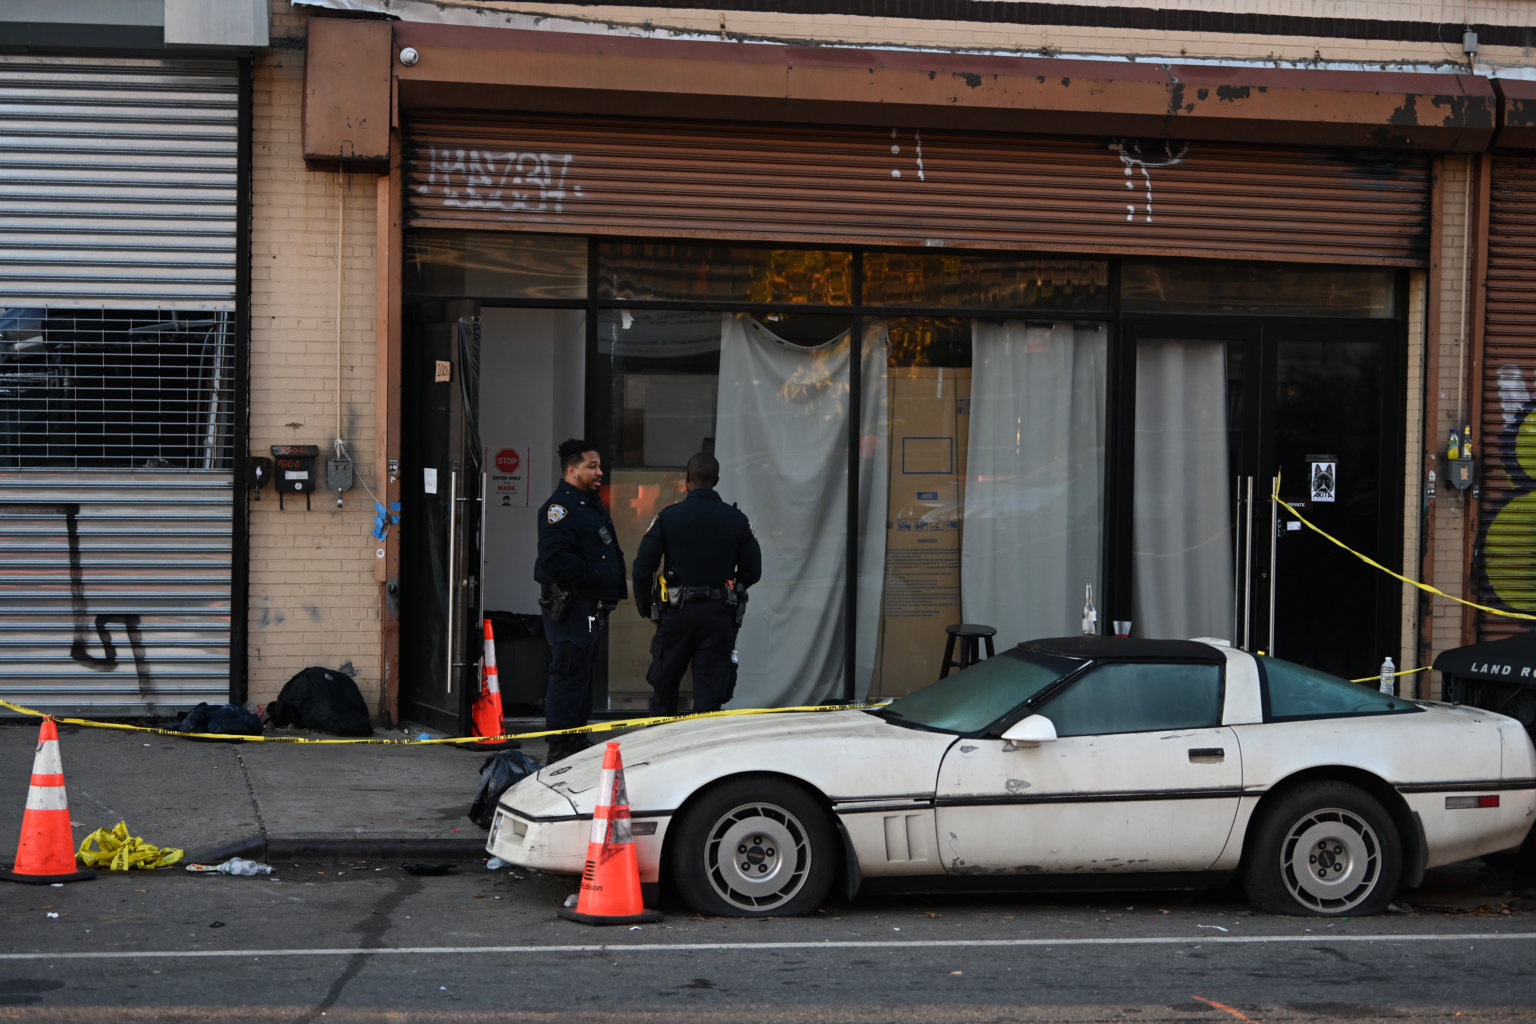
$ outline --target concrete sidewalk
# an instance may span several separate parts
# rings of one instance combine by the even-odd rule
[[[479,770],[488,752],[454,744],[406,745],[203,741],[120,729],[58,724],[60,753],[76,847],[92,832],[124,821],[132,834],[155,846],[183,848],[188,861],[218,862],[235,855],[262,862],[343,858],[472,859],[483,855],[486,832],[466,816],[480,786]],[[19,718],[0,721],[0,867],[14,863],[39,734],[40,719]],[[521,740],[521,749],[543,764],[548,747],[544,739]],[[507,721],[508,732],[542,731],[542,721]],[[408,739],[423,730],[376,731],[375,738]],[[268,734],[338,739],[299,730],[269,730]],[[594,742],[615,737],[607,732],[594,734]]]

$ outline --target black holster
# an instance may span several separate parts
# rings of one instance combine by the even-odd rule
[[[748,598],[747,592],[733,580],[728,581],[724,590],[724,600],[727,606],[732,609],[734,618],[734,629],[739,630],[743,624]]]
[[[543,583],[541,587],[541,596],[539,600],[539,604],[549,616],[551,621],[558,623],[564,620],[568,614],[574,596],[572,592],[565,590],[555,583]]]

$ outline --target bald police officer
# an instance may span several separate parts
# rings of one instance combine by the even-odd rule
[[[590,718],[592,679],[601,637],[610,610],[627,595],[623,556],[612,519],[599,497],[603,473],[599,453],[584,439],[568,439],[558,447],[564,478],[539,511],[535,579],[541,586],[542,620],[551,655],[546,695],[546,728],[567,729],[585,725]],[[551,763],[591,745],[583,734],[550,737],[548,759]]]
[[[664,563],[667,600],[660,605],[647,679],[653,689],[649,710],[656,715],[677,714],[679,682],[691,661],[693,673],[693,712],[716,711],[731,697],[736,674],[732,658],[737,626],[736,596],[761,578],[761,551],[746,515],[724,502],[714,488],[719,478],[719,464],[711,454],[698,453],[689,460],[686,479],[687,493],[683,500],[662,510],[653,520],[641,542],[633,568],[636,604],[642,616],[652,616],[653,579]]]

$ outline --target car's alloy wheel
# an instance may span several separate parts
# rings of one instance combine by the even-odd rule
[[[1356,787],[1336,782],[1318,782],[1299,787],[1266,812],[1251,841],[1243,878],[1248,895],[1259,908],[1271,912],[1322,916],[1374,914],[1384,908],[1396,889],[1401,875],[1401,849],[1398,835],[1389,817],[1375,799]]]
[[[730,782],[708,793],[685,814],[673,849],[673,883],[683,900],[697,912],[727,916],[791,915],[813,911],[825,899],[834,875],[833,833],[825,811],[807,793],[791,784],[775,779],[743,779]]]

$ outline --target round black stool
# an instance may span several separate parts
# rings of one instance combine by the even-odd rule
[[[980,661],[980,643],[984,641],[987,658],[995,655],[993,638],[997,632],[994,627],[978,624],[959,623],[946,626],[947,637],[940,678],[946,677],[952,667],[962,669]],[[958,638],[960,653],[958,661],[954,658]]]

